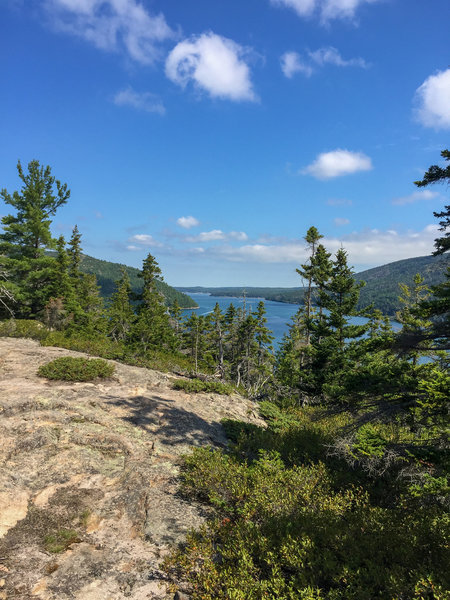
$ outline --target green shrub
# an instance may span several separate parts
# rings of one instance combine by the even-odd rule
[[[188,393],[201,393],[199,392],[214,393],[228,395],[235,393],[235,388],[231,385],[216,381],[203,381],[198,379],[184,380],[179,380],[173,381],[173,389],[179,390],[183,390]]]
[[[22,320],[11,319],[0,322],[0,336],[20,338],[23,337],[39,340],[43,339],[47,335],[48,331],[40,322],[33,320]]]
[[[176,577],[191,582],[193,600],[356,600],[365,600],[401,598],[405,600],[448,600],[447,545],[449,530],[449,518],[435,507],[421,507],[404,499],[394,508],[381,508],[372,503],[367,490],[360,486],[345,485],[336,490],[333,473],[321,461],[307,466],[294,465],[288,468],[276,451],[261,451],[258,458],[250,463],[220,451],[197,449],[185,461],[183,476],[185,492],[215,507],[215,516],[203,528],[189,536],[185,546],[175,551],[165,564],[165,569]]]
[[[106,378],[111,376],[114,372],[114,365],[110,364],[104,360],[100,359],[93,359],[69,357],[60,357],[44,365],[39,368],[37,374],[48,379],[70,381],[90,381],[97,378]]]

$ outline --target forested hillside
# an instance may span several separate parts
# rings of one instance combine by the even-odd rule
[[[105,298],[110,298],[115,290],[115,282],[121,278],[121,269],[125,269],[129,278],[132,292],[137,294],[142,291],[143,281],[139,276],[139,269],[120,264],[94,258],[83,254],[81,255],[80,270],[84,273],[95,275],[99,286],[101,295]],[[157,289],[163,294],[166,300],[166,304],[170,306],[176,300],[181,308],[194,308],[198,305],[192,298],[170,286],[163,281],[158,281],[156,285]]]
[[[385,314],[392,316],[401,308],[399,284],[403,283],[409,285],[413,283],[414,276],[418,273],[423,277],[425,285],[430,286],[438,285],[444,281],[448,256],[425,256],[401,260],[354,274],[355,281],[363,281],[367,284],[361,289],[358,308],[363,308],[373,303],[374,307],[380,310]],[[279,287],[184,287],[176,288],[187,293],[209,293],[216,296],[235,297],[241,297],[244,293],[249,297],[256,297],[271,301],[299,304],[303,302],[306,287],[285,288]]]

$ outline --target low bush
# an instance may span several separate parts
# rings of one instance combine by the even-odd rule
[[[188,393],[201,393],[199,392],[214,393],[228,395],[235,393],[235,388],[231,385],[216,381],[203,381],[198,379],[184,380],[179,380],[173,381],[173,389],[179,390],[183,390]]]
[[[0,322],[0,336],[20,338],[22,337],[40,340],[44,338],[48,334],[48,330],[40,322],[33,320],[22,320],[11,319]]]
[[[37,373],[39,376],[54,380],[75,381],[90,381],[99,378],[106,378],[112,376],[115,366],[101,359],[92,359],[73,357],[60,357],[40,367]]]

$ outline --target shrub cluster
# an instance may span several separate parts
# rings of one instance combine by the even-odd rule
[[[401,491],[389,479],[370,481],[364,472],[350,471],[349,465],[328,455],[328,448],[348,416],[325,417],[317,412],[303,410],[287,416],[284,424],[275,406],[265,405],[264,411],[274,425],[264,429],[235,421],[226,423],[227,430],[237,442],[228,452],[200,448],[184,459],[183,482],[185,493],[213,506],[215,517],[202,528],[189,536],[186,546],[175,551],[165,564],[166,571],[191,583],[193,600],[366,600],[400,598],[404,600],[449,600],[448,552],[449,518],[436,502],[424,504],[404,487]]]
[[[54,380],[74,381],[81,382],[93,380],[97,378],[104,378],[111,377],[114,372],[114,366],[102,359],[90,359],[74,357],[60,357],[39,367],[37,374],[42,377]]]

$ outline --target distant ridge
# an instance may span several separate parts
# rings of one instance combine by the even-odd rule
[[[94,258],[83,254],[81,258],[80,270],[85,273],[96,274],[102,297],[109,298],[115,290],[115,282],[121,278],[121,268],[125,268],[128,274],[133,292],[138,293],[142,288],[142,279],[138,277],[139,269],[120,264]],[[164,282],[157,282],[157,286],[160,292],[165,296],[166,304],[170,306],[176,298],[181,308],[196,308],[198,305],[194,300],[184,293],[175,289]]]
[[[362,289],[360,297],[359,308],[365,307],[372,303],[385,314],[393,316],[400,307],[398,298],[400,294],[399,283],[412,284],[415,273],[420,273],[424,278],[424,283],[429,286],[437,285],[445,279],[446,268],[450,263],[448,255],[438,256],[427,255],[420,257],[400,260],[354,274],[357,281],[366,281],[366,286]],[[284,288],[278,287],[195,287],[177,287],[178,290],[190,293],[210,293],[217,296],[240,297],[245,292],[248,297],[260,297],[267,300],[298,304],[302,304],[305,287]]]

